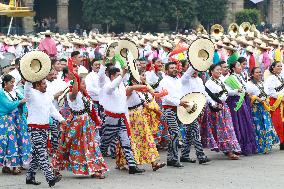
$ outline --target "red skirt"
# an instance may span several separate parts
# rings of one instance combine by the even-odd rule
[[[282,104],[281,104],[277,107],[275,111],[270,111],[271,116],[274,127],[280,140],[280,143],[283,143],[284,141],[284,128],[283,119],[284,119],[283,115],[282,115],[284,111],[283,112],[283,102],[281,102]],[[272,106],[275,102],[277,99],[270,97],[270,106]]]

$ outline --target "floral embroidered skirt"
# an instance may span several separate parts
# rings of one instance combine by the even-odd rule
[[[279,139],[274,128],[269,112],[266,111],[261,103],[254,103],[252,106],[252,113],[256,136],[257,149],[258,153],[267,153],[271,150],[273,145],[277,143],[279,143]]]
[[[30,163],[31,159],[31,149],[30,136],[28,132],[28,127],[25,119],[18,112],[14,112],[0,117],[0,166],[15,167],[26,166]]]
[[[142,164],[149,164],[156,161],[158,158],[159,160],[159,155],[154,139],[153,134],[146,116],[143,116],[144,108],[140,107],[129,111],[130,130],[131,134],[130,138],[131,142],[131,146],[133,153],[134,158],[137,164],[141,165]],[[116,160],[117,166],[121,168],[122,167],[127,164],[126,163],[125,158],[121,148],[119,144],[117,148]]]
[[[162,113],[159,106],[156,102],[155,100],[150,101],[147,105],[143,110],[144,110],[143,113],[144,116],[147,117],[148,121],[150,125],[150,128],[154,137],[155,142],[157,145],[160,141],[161,143],[161,134],[159,128],[160,121],[162,114]]]
[[[54,169],[61,170],[67,169],[72,172],[76,175],[92,175],[97,172],[104,173],[108,171],[108,167],[102,156],[98,143],[95,139],[96,133],[95,123],[91,119],[88,114],[78,115],[80,116],[73,116],[72,113],[68,119],[68,125],[66,128],[62,128],[63,132],[62,133],[60,142],[59,147],[56,153],[52,159],[52,165]]]
[[[212,150],[217,151],[221,151],[225,153],[230,152],[240,152],[241,150],[239,143],[236,137],[234,129],[230,111],[228,105],[225,103],[223,103],[223,108],[221,111],[215,112],[211,111],[209,107],[207,113],[207,133],[206,131],[207,137],[207,146]]]

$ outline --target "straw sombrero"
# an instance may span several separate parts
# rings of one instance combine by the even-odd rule
[[[252,46],[247,46],[246,48],[246,52],[247,51],[251,53],[254,53],[254,50]]]
[[[20,61],[20,65],[19,70],[22,77],[23,78],[27,81],[32,82],[36,82],[42,80],[47,76],[51,69],[51,61],[49,57],[46,53],[39,51],[33,51],[26,54],[22,57]]]
[[[173,48],[172,44],[167,41],[165,41],[160,44],[162,47],[165,47],[169,49],[173,49]]]
[[[139,55],[139,51],[135,43],[136,42],[134,42],[130,40],[119,40],[115,49],[115,54],[117,54],[121,55],[121,56],[126,63],[127,61],[127,51],[129,51],[132,55],[134,59],[138,59]]]
[[[136,65],[136,60],[138,59],[134,59],[134,58],[131,52],[127,53],[127,62],[130,74],[132,75],[135,80],[139,83],[141,83],[141,81],[138,69]]]
[[[192,104],[190,107],[186,108],[185,108],[182,106],[178,106],[177,109],[177,115],[180,121],[184,124],[190,124],[195,120],[196,120],[202,111],[206,103],[206,96],[201,93],[190,93],[181,98],[182,101],[184,101],[188,102]],[[196,108],[193,112],[192,108],[194,105]]]
[[[53,33],[49,30],[44,31],[46,32],[42,32],[39,34],[46,35],[53,35]]]
[[[199,71],[204,71],[208,70],[208,69],[213,62],[213,58],[215,47],[214,49],[214,44],[211,40],[203,38],[200,38],[192,42],[188,50],[188,58],[194,68],[195,69]]]

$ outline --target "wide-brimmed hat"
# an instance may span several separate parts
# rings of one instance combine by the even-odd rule
[[[173,49],[173,45],[167,41],[163,41],[160,45],[163,47],[165,47],[169,49]]]
[[[127,61],[127,51],[130,51],[134,59],[138,59],[139,55],[139,51],[135,43],[136,42],[134,42],[130,40],[119,40],[115,49],[115,54],[119,54],[123,58],[126,63]]]
[[[280,45],[279,41],[276,39],[271,42],[268,43],[272,45],[279,46]]]
[[[124,62],[126,62],[128,66],[130,74],[139,82],[142,80],[140,80],[140,76],[138,70],[138,69],[136,66],[136,61],[139,57],[139,53],[138,49],[136,45],[133,41],[127,40],[119,40],[115,49],[115,54],[116,54],[120,55]]]
[[[181,98],[182,101],[185,101],[189,103],[189,107],[187,108],[182,107],[184,106],[178,106],[177,109],[177,115],[180,121],[184,124],[190,124],[195,120],[196,120],[201,113],[206,103],[206,96],[201,93],[190,93]]]
[[[20,65],[19,70],[22,77],[23,78],[27,81],[32,82],[36,82],[41,80],[45,78],[49,73],[51,69],[51,61],[48,55],[45,53],[41,51],[32,51],[30,52],[29,52],[22,57],[20,61]]]
[[[254,48],[251,46],[247,46],[246,49],[246,51],[251,52],[249,53],[254,53]]]
[[[46,32],[40,32],[40,34],[45,35],[53,35],[55,33],[53,33],[49,30],[44,31]]]
[[[236,38],[235,41],[242,44],[247,45],[247,46],[251,44],[248,44],[247,40],[246,40],[245,36],[240,36]]]
[[[139,83],[141,83],[141,81],[139,71],[136,65],[136,63],[137,59],[134,59],[134,58],[131,52],[130,52],[128,53],[127,54],[127,63],[129,71],[132,77]]]
[[[223,45],[223,48],[227,50],[237,51],[237,49],[232,45],[227,45],[229,46]]]
[[[262,43],[259,47],[258,45],[258,48],[266,50],[269,50],[271,48],[267,46],[266,43]]]
[[[213,62],[213,58],[215,49],[214,44],[210,39],[200,38],[192,42],[188,50],[188,58],[194,68],[195,69],[199,71],[205,71],[209,69]]]
[[[156,41],[155,41],[150,45],[154,48],[157,49],[159,46],[158,42]]]

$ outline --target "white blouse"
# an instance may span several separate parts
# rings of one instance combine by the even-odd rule
[[[280,80],[274,75],[272,75],[270,76],[265,80],[264,84],[264,88],[267,95],[273,97],[273,98],[277,98],[279,94],[280,95],[284,95],[284,88],[280,91],[278,92],[274,89],[280,86],[281,84]],[[280,75],[278,77],[282,78],[283,79]]]
[[[205,84],[206,87],[213,93],[219,93],[223,90],[220,84],[218,84],[211,79],[209,79]],[[231,96],[236,95],[238,94],[237,90],[232,90],[227,86],[225,84],[226,91],[227,89],[228,94],[224,93],[218,98],[223,102],[225,102],[227,99],[229,94]],[[214,105],[216,105],[216,102],[208,95],[207,101],[211,104]],[[220,79],[216,81],[220,82],[218,83],[223,83]]]
[[[129,107],[133,107],[142,103],[142,101],[145,101],[145,95],[144,97],[143,93],[135,91],[133,91],[131,95],[127,97],[127,106]]]
[[[256,86],[253,82],[249,81],[248,83],[247,81],[247,93],[251,94],[250,95],[258,96],[262,93],[261,92],[257,85]],[[262,82],[257,84],[260,86],[260,88],[263,84]],[[264,100],[267,98],[265,97],[261,97],[262,100]]]
[[[67,99],[69,107],[74,111],[79,111],[84,110],[85,107],[82,99],[83,96],[81,92],[78,92],[78,93],[75,100],[73,101],[70,100],[70,93],[68,93]]]

